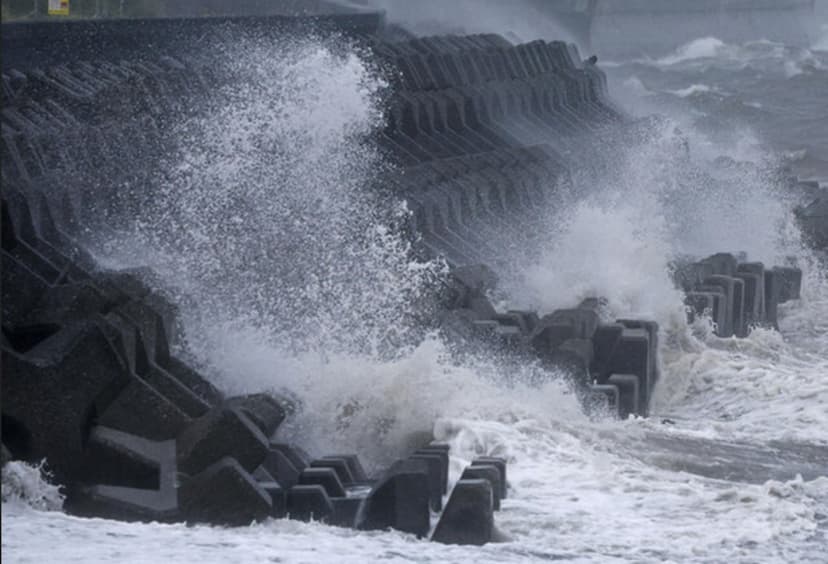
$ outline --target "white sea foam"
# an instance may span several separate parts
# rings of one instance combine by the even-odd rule
[[[59,490],[59,486],[52,484],[43,464],[33,465],[18,461],[11,461],[4,465],[2,472],[2,503],[16,506],[23,505],[36,509],[49,511],[61,509],[63,504],[63,496]]]
[[[693,84],[685,88],[674,90],[667,91],[679,97],[685,98],[697,94],[704,93],[708,93],[716,90],[708,85],[702,84]]]
[[[672,54],[659,59],[656,62],[662,65],[670,65],[698,59],[717,57],[722,51],[726,49],[726,44],[718,38],[712,37],[704,37],[692,41],[680,47]]]
[[[691,69],[701,72],[714,68],[732,71],[738,71],[749,68],[757,71],[782,74],[788,78],[815,71],[824,70],[824,62],[811,49],[794,47],[766,40],[750,41],[743,43],[726,43],[715,37],[702,37],[684,44],[668,55],[657,59],[639,59],[637,62],[666,69]],[[819,50],[821,45],[819,40],[813,50]]]

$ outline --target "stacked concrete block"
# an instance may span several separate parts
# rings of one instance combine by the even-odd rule
[[[699,261],[680,261],[674,268],[674,279],[678,287],[685,291],[689,321],[706,313],[715,324],[716,334],[721,337],[745,337],[753,327],[760,326],[778,327],[778,305],[800,297],[802,281],[802,270],[791,266],[766,268],[763,263],[741,260],[731,253],[720,253]]]

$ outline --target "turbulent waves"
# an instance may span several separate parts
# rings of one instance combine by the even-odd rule
[[[215,58],[222,85],[199,103],[202,110],[170,128],[176,144],[150,178],[155,181],[139,216],[124,215],[118,229],[93,242],[101,262],[114,267],[151,266],[159,275],[161,287],[179,302],[186,340],[181,345],[224,391],[288,391],[296,400],[296,414],[281,432],[315,451],[356,450],[380,466],[426,435],[450,443],[455,463],[485,453],[509,458],[513,490],[497,523],[512,540],[475,549],[426,544],[396,533],[362,533],[284,520],[236,530],[84,520],[39,510],[52,507],[52,493],[27,493],[32,508],[7,498],[7,484],[28,480],[20,469],[4,470],[3,549],[19,561],[48,559],[49,544],[61,544],[63,560],[254,561],[273,557],[297,562],[391,560],[519,562],[528,560],[724,562],[819,561],[824,557],[828,527],[828,448],[823,431],[828,427],[828,280],[798,238],[789,205],[773,178],[779,162],[772,152],[751,147],[736,154],[681,118],[644,121],[625,143],[595,148],[602,166],[572,174],[579,202],[549,212],[549,221],[535,226],[533,258],[501,273],[503,306],[551,310],[593,295],[606,296],[611,315],[655,318],[662,326],[662,375],[649,419],[614,421],[586,417],[565,381],[533,365],[516,367],[483,353],[458,359],[440,336],[422,323],[446,270],[443,263],[416,259],[401,230],[407,211],[381,184],[389,165],[370,139],[382,124],[386,82],[368,54],[345,42],[303,40],[275,47],[254,43],[226,49]],[[680,293],[669,278],[670,261],[680,254],[705,255],[723,247],[772,263],[794,255],[805,272],[804,295],[781,312],[781,334],[760,328],[743,340],[716,338],[707,319],[688,326]],[[673,67],[704,59],[726,61],[739,56],[719,41],[705,38],[662,60],[632,63],[637,72],[677,73]],[[691,99],[710,90],[672,81],[677,95]],[[778,48],[760,44],[744,48],[772,51]]]

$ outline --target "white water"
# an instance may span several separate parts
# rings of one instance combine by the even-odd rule
[[[427,435],[452,444],[453,479],[461,462],[481,453],[507,456],[512,490],[495,520],[512,541],[479,548],[441,546],[396,533],[367,533],[281,520],[235,529],[85,520],[50,511],[58,501],[53,490],[22,465],[8,465],[3,482],[2,559],[17,562],[183,562],[340,561],[521,562],[563,558],[577,562],[825,562],[828,478],[740,481],[676,470],[676,464],[699,458],[695,440],[717,445],[739,440],[762,449],[773,440],[823,445],[828,424],[828,283],[799,247],[787,210],[766,177],[773,160],[744,132],[739,143],[723,147],[691,131],[679,134],[670,120],[647,129],[615,156],[614,168],[557,226],[542,234],[538,258],[517,277],[505,280],[505,304],[551,310],[594,294],[608,297],[611,314],[649,316],[662,324],[662,376],[650,420],[589,421],[558,376],[488,358],[453,361],[437,335],[420,335],[413,320],[442,267],[410,261],[406,247],[389,227],[401,211],[368,189],[384,164],[365,138],[379,124],[382,83],[359,55],[340,46],[299,41],[274,52],[249,46],[223,55],[255,63],[228,67],[236,80],[217,94],[214,120],[182,124],[180,151],[169,158],[173,173],[152,208],[110,240],[100,255],[112,265],[151,264],[181,303],[188,350],[220,387],[231,393],[288,389],[301,409],[279,433],[317,453],[352,450],[373,466],[384,465]],[[705,254],[722,250],[722,246],[773,264],[797,254],[806,273],[804,298],[783,308],[782,335],[758,330],[745,340],[717,339],[704,323],[686,327],[679,294],[670,284],[666,264],[675,253]],[[723,154],[754,166],[713,168],[711,161]],[[652,436],[668,441],[662,451],[653,446]]]
[[[715,37],[708,36],[693,40],[679,47],[672,53],[657,59],[645,58],[638,61],[644,64],[655,65],[664,68],[693,68],[701,72],[711,67],[722,68],[734,71],[746,69],[759,70],[763,72],[782,71],[788,78],[815,70],[824,70],[823,64],[813,51],[825,50],[826,37],[820,37],[811,48],[794,47],[765,39],[736,44],[727,43]]]

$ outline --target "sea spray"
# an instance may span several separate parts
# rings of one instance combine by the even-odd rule
[[[458,356],[420,320],[434,315],[432,295],[445,268],[438,262],[417,262],[397,227],[405,221],[406,208],[379,184],[389,166],[370,139],[382,125],[384,81],[365,55],[349,44],[304,39],[275,46],[255,42],[224,50],[216,61],[222,85],[203,101],[205,111],[176,125],[175,149],[165,161],[162,181],[141,213],[109,240],[105,259],[114,265],[147,264],[159,272],[165,288],[180,304],[188,351],[219,386],[230,394],[266,390],[290,394],[297,409],[280,433],[314,452],[348,449],[360,452],[371,465],[385,463],[431,435],[433,422],[451,416],[511,421],[539,385],[536,416],[555,418],[580,412],[575,397],[562,376],[536,365],[479,353]],[[682,296],[670,281],[669,261],[681,254],[701,256],[721,250],[721,241],[771,265],[794,248],[780,242],[790,223],[789,211],[769,177],[775,162],[750,142],[724,147],[670,119],[655,119],[626,132],[625,144],[612,137],[596,146],[598,167],[575,171],[573,193],[550,204],[549,221],[535,227],[533,247],[506,259],[512,270],[501,272],[503,306],[538,309],[543,313],[598,295],[608,299],[608,317],[643,316],[659,320],[668,348],[683,341],[703,350],[705,337],[695,337],[686,325]],[[672,369],[673,356],[667,350],[663,379],[685,378]],[[494,248],[508,248],[508,242],[491,241]],[[749,223],[766,226],[759,230],[745,229]],[[725,151],[730,161],[716,161]]]
[[[3,466],[2,473],[2,504],[19,504],[28,506],[35,509],[52,511],[62,509],[64,497],[59,487],[50,482],[51,477],[44,462],[34,465],[19,461],[10,461]]]

